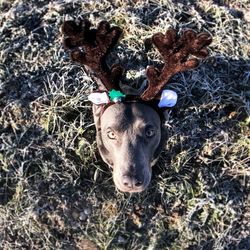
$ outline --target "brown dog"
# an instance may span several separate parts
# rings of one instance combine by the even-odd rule
[[[147,105],[139,103],[116,103],[108,108],[101,116],[102,109],[94,104],[93,111],[97,134],[97,143],[99,151],[104,161],[113,168],[113,176],[116,187],[120,190],[126,192],[139,192],[144,190],[149,185],[151,178],[151,168],[155,163],[161,151],[165,141],[166,129],[160,118],[159,114],[154,109]]]
[[[90,29],[91,24],[88,20],[78,23],[71,21],[65,21],[62,27],[65,48],[71,50],[70,56],[72,60],[79,63],[87,70],[93,73],[98,85],[98,91],[93,100],[93,111],[95,124],[97,132],[97,142],[98,148],[103,160],[113,169],[113,177],[116,187],[120,190],[126,192],[139,192],[144,190],[149,185],[151,178],[151,168],[155,163],[163,147],[166,137],[166,129],[164,125],[163,113],[163,109],[159,107],[159,96],[170,77],[181,71],[195,68],[198,64],[198,58],[189,58],[190,55],[203,58],[207,56],[208,52],[206,48],[212,41],[211,37],[205,33],[197,34],[190,30],[184,32],[182,36],[177,36],[176,30],[168,30],[165,35],[161,33],[155,34],[152,38],[153,43],[161,53],[165,63],[164,67],[160,70],[153,67],[148,67],[146,72],[148,81],[148,86],[141,95],[135,90],[135,95],[120,92],[121,88],[119,84],[124,70],[120,65],[113,65],[110,69],[105,62],[106,55],[117,42],[122,32],[118,27],[112,27],[106,22],[101,22],[96,29]]]

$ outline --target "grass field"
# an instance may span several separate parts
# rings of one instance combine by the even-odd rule
[[[135,250],[188,249],[250,249],[250,206],[249,202],[250,150],[250,82],[249,13],[250,3],[246,0],[216,0],[200,1],[190,0],[114,1],[12,0],[0,0],[0,249],[131,249]],[[178,104],[171,111],[169,117],[169,138],[158,163],[154,168],[152,181],[147,191],[139,194],[124,194],[115,189],[110,169],[102,162],[97,150],[91,108],[86,96],[96,87],[95,82],[78,66],[70,62],[68,53],[62,48],[59,28],[63,20],[88,18],[95,25],[101,20],[106,20],[123,28],[124,34],[120,44],[112,51],[109,62],[119,62],[128,69],[127,77],[132,86],[139,86],[143,77],[141,73],[147,65],[160,64],[161,59],[155,48],[149,48],[147,41],[155,33],[173,27],[181,31],[189,28],[210,33],[214,38],[210,49],[210,56],[195,70],[178,74],[170,80],[169,87],[179,94]]]

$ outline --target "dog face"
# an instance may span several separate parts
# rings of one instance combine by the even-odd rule
[[[154,109],[147,105],[139,103],[116,103],[107,108],[103,114],[101,108],[95,105],[93,106],[93,110],[97,132],[97,140],[98,148],[103,159],[113,170],[113,177],[116,187],[123,192],[140,192],[146,189],[150,182],[151,178],[151,168],[158,157],[163,146],[163,142],[165,139],[166,132],[159,115]]]

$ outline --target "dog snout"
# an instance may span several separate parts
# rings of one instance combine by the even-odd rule
[[[128,174],[126,174],[122,176],[122,182],[123,186],[129,189],[138,188],[140,188],[143,184],[143,177],[139,176],[135,176]]]
[[[151,179],[151,170],[150,165],[146,164],[142,165],[142,164],[129,163],[131,164],[120,164],[114,165],[114,169],[113,176],[115,184],[118,189],[123,192],[131,192],[129,193],[137,192],[141,192],[145,190],[149,184],[149,183]]]

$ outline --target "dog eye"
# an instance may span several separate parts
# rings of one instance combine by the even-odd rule
[[[112,131],[108,131],[107,134],[108,138],[112,140],[116,139],[116,134]]]
[[[146,129],[145,133],[146,137],[150,138],[154,136],[155,134],[155,130],[153,128],[149,128],[147,129]]]

